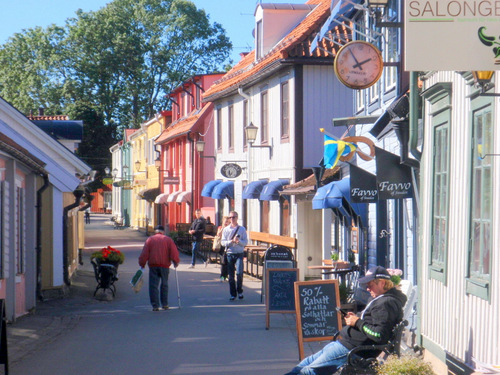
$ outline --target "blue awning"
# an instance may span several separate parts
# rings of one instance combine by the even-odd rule
[[[331,13],[329,17],[323,25],[318,33],[311,43],[310,49],[311,53],[315,50],[318,44],[324,37],[329,31],[333,30],[334,27],[339,24],[350,19],[353,15],[354,11],[357,10],[354,4],[359,4],[362,0],[351,0],[347,1],[343,0],[339,0],[336,5],[332,10],[331,8]]]
[[[216,186],[222,182],[221,180],[213,180],[204,185],[204,186],[201,193],[201,196],[208,197],[212,197],[212,192],[215,187]]]
[[[223,199],[228,198],[233,199],[234,197],[234,181],[224,181],[214,187],[211,197],[214,199]]]
[[[259,197],[260,200],[264,200],[268,201],[273,200],[279,200],[280,196],[278,192],[283,190],[283,186],[290,184],[288,179],[280,179],[278,180],[272,181],[267,184],[263,187],[262,191]]]
[[[345,178],[339,181],[334,181],[326,185],[319,188],[313,199],[312,203],[313,209],[322,209],[329,208],[337,210],[337,212],[343,216],[348,217],[356,216],[360,218],[362,225],[366,227],[367,223],[367,203],[351,203],[350,196],[350,178]]]
[[[254,181],[249,183],[243,190],[242,195],[242,199],[259,199],[259,198],[264,186],[268,183],[268,180],[257,180],[259,181]]]

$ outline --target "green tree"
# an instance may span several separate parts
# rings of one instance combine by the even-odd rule
[[[228,61],[231,44],[220,24],[210,22],[208,15],[188,0],[114,0],[100,10],[93,12],[77,11],[75,18],[68,19],[64,28],[52,26],[44,30],[40,28],[31,29],[16,35],[0,48],[0,94],[25,114],[43,105],[46,114],[65,113],[72,103],[86,103],[103,116],[105,125],[113,128],[136,127],[160,110],[167,108],[166,95],[191,75],[218,72]]]

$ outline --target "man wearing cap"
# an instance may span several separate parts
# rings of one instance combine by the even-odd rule
[[[390,339],[393,328],[403,319],[403,308],[406,302],[406,296],[394,286],[387,271],[384,267],[378,266],[370,269],[364,277],[359,279],[359,283],[365,286],[370,293],[372,297],[366,307],[362,312],[359,317],[350,311],[345,318],[346,325],[341,331],[337,340],[328,344],[320,351],[304,359],[290,372],[285,375],[300,374],[332,374],[347,361],[347,356],[350,350],[361,345],[384,344]]]
[[[139,264],[142,269],[148,263],[149,270],[149,291],[150,301],[154,311],[160,311],[168,309],[168,284],[169,268],[172,262],[176,268],[180,262],[178,250],[173,240],[164,234],[164,227],[160,225],[155,228],[155,234],[147,239],[139,258]]]

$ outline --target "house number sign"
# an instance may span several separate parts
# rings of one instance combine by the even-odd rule
[[[229,178],[235,178],[239,176],[242,172],[242,170],[240,166],[236,164],[232,163],[228,163],[228,164],[223,165],[221,169],[221,173],[224,177]]]

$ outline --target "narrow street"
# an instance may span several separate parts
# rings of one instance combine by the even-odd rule
[[[297,363],[298,355],[294,314],[272,314],[270,330],[265,331],[265,305],[260,303],[261,280],[244,277],[244,300],[230,302],[227,282],[219,282],[219,265],[211,264],[206,268],[198,263],[194,270],[188,270],[189,260],[187,255],[181,253],[181,264],[177,271],[180,286],[181,304],[179,308],[173,267],[170,274],[169,311],[153,312],[149,303],[147,277],[140,293],[136,294],[132,291],[129,281],[138,268],[137,259],[146,235],[131,229],[114,230],[107,215],[92,215],[91,223],[86,225],[86,244],[83,256],[84,265],[80,269],[71,287],[71,295],[67,298],[39,303],[36,314],[20,318],[13,324],[8,326],[10,375],[38,374],[198,374],[283,374]],[[109,244],[125,253],[125,263],[120,266],[116,298],[110,301],[100,301],[92,296],[96,284],[89,258],[91,252]],[[37,322],[45,322],[46,328],[37,327]]]

